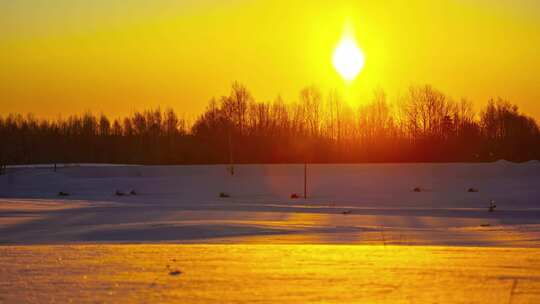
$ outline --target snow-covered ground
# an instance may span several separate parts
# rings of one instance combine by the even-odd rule
[[[480,303],[540,303],[540,248],[494,248],[398,246],[302,245],[247,245],[243,244],[195,245],[146,244],[128,245],[99,245],[24,246],[0,246],[0,303],[7,303]]]
[[[489,164],[409,164],[309,165],[308,170],[308,199],[290,199],[292,193],[303,194],[303,165],[236,165],[234,177],[229,174],[226,166],[166,166],[160,167],[91,165],[59,167],[56,172],[48,165],[11,167],[0,181],[0,303],[291,303],[540,303],[540,214],[540,163],[514,164],[502,161]],[[491,200],[497,205],[495,212],[487,212]]]
[[[303,195],[304,165],[236,165],[234,177],[230,175],[227,166],[121,166],[91,165],[59,167],[55,173],[49,165],[8,167],[8,174],[0,176],[0,244],[47,244],[119,242],[230,243],[326,243],[540,247],[540,161],[517,164],[500,161],[495,163],[471,164],[394,164],[308,165],[308,199],[290,199],[292,193]],[[487,212],[491,200],[498,205],[493,213]],[[231,197],[220,198],[222,191]],[[70,196],[59,196],[58,192],[65,192]],[[126,195],[114,195],[118,190]],[[478,192],[468,192],[471,187]],[[136,195],[128,194],[133,189]]]

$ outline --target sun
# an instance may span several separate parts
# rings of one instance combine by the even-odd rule
[[[342,78],[349,82],[354,80],[362,70],[365,64],[365,58],[362,50],[358,47],[354,37],[346,36],[340,41],[333,54],[332,60],[334,67],[338,73],[342,76]]]

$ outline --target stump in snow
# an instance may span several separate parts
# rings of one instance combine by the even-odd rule
[[[489,212],[494,212],[494,211],[496,207],[495,201],[492,201],[491,200],[490,205],[488,209]]]

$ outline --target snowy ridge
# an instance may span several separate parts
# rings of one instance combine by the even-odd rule
[[[190,166],[144,166],[104,165],[58,166],[56,172],[45,165],[34,167],[10,167],[6,175],[0,176],[0,243],[125,242],[191,242],[358,243],[379,243],[384,241],[389,243],[501,246],[539,246],[540,239],[540,162],[516,163],[503,161],[493,163],[312,165],[308,165],[308,199],[291,199],[292,192],[303,196],[303,165],[237,165],[233,177],[224,165]],[[488,212],[488,206],[493,200],[497,206],[495,212]],[[218,197],[225,192],[229,197]]]

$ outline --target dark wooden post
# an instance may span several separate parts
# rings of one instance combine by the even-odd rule
[[[304,199],[307,199],[307,162],[305,162],[304,167]]]

